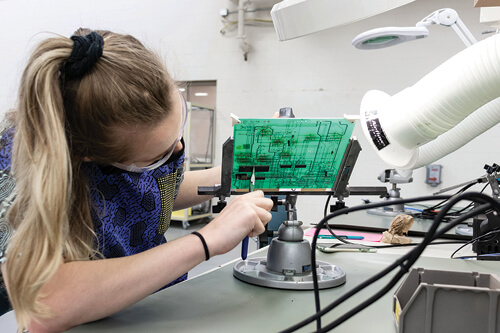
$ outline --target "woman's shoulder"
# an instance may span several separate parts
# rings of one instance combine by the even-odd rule
[[[10,172],[11,164],[12,147],[13,143],[14,131],[14,127],[11,121],[7,118],[0,121],[0,170],[2,170]]]
[[[13,231],[12,228],[7,220],[7,212],[12,203],[15,196],[15,180],[11,173],[11,158],[14,129],[12,122],[7,119],[0,121],[0,263],[5,261],[6,249]]]

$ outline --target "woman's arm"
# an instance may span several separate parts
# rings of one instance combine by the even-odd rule
[[[208,169],[193,171],[186,171],[177,196],[174,203],[174,210],[182,209],[194,206],[213,198],[213,196],[208,196],[198,195],[198,186],[211,186],[221,183],[221,168],[219,166]]]
[[[46,319],[32,320],[28,328],[32,333],[62,331],[82,323],[96,320],[110,315],[144,298],[188,271],[205,259],[204,247],[196,235],[188,235],[139,254],[127,257],[79,262],[62,263],[51,280],[42,287],[41,294],[46,296],[40,300],[50,308],[52,316]],[[209,224],[198,231],[205,239],[211,256],[222,254],[232,249],[247,235],[253,236],[262,233],[265,225],[271,218],[269,211],[272,206],[272,201],[263,197],[263,192],[257,191],[232,199],[228,206]],[[1,265],[2,273],[5,278],[5,265]]]
[[[99,260],[63,263],[59,267],[53,278],[42,287],[41,294],[48,295],[40,300],[49,307],[52,314],[50,318],[42,319],[38,322],[32,320],[28,330],[33,333],[40,332],[60,332],[82,323],[100,319],[118,311],[127,306],[136,302],[159,289],[188,271],[193,267],[203,261],[205,257],[202,245],[197,236],[190,235],[139,254],[127,257]],[[5,265],[2,265],[2,273],[6,278]]]

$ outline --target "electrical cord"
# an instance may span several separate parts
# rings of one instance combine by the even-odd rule
[[[431,240],[435,238],[435,233],[442,218],[449,209],[451,209],[454,204],[462,199],[461,197],[457,200],[455,199],[448,204],[436,218],[423,242],[416,248],[403,257],[390,267],[380,274],[366,285],[367,286],[381,278],[398,266],[401,266],[400,270],[388,284],[369,299],[362,303],[333,322],[323,328],[318,330],[318,332],[326,332],[334,328],[342,323],[377,300],[392,288],[410,268],[420,255]],[[476,212],[465,214],[457,219],[453,224],[457,224],[479,212],[489,209],[492,206],[488,204],[476,209]],[[351,297],[352,296],[366,286],[361,287],[363,288],[353,290]],[[332,309],[343,302],[346,298],[335,303],[338,304],[330,308]]]
[[[456,216],[466,211],[472,207],[473,207],[473,202],[470,203],[470,204],[463,208],[457,211],[450,214],[450,215],[455,216]],[[486,184],[481,190],[479,193],[483,193],[486,188],[487,188],[489,184]]]
[[[329,194],[328,196],[325,204],[323,217],[326,217],[327,216],[327,212],[330,200],[331,200],[332,196],[332,194]]]
[[[452,228],[456,225],[473,216],[489,209],[494,205],[500,210],[499,203],[489,197],[479,194],[463,194],[462,196],[451,201],[436,218],[428,233],[421,244],[406,256],[408,259],[406,263],[403,262],[401,266],[401,270],[388,285],[370,299],[360,305],[345,315],[344,318],[340,318],[336,321],[325,327],[321,332],[325,332],[330,330],[360,311],[374,302],[392,288],[403,275],[407,272],[423,251],[429,242],[443,234]],[[438,231],[437,228],[442,219],[446,214],[454,205],[456,203],[464,199],[473,198],[482,195],[489,203],[481,206],[474,210],[456,219],[453,223]]]
[[[327,223],[325,226],[332,236],[334,236],[336,239],[345,244],[354,244],[344,239],[337,236]],[[329,194],[325,204],[324,211],[324,217],[326,217],[329,204],[330,201],[332,197],[332,194]]]
[[[457,252],[458,252],[466,246],[478,241],[482,240],[482,238],[485,238],[492,235],[496,234],[500,232],[500,230],[494,230],[487,233],[474,238],[464,244],[454,251],[450,257],[452,259],[476,258],[477,256],[457,257],[457,258],[454,257]],[[491,240],[494,237],[492,237],[485,241]]]
[[[438,213],[433,211],[441,207],[450,199],[448,198],[432,206],[425,209],[421,210],[414,208],[404,208],[418,211],[419,213],[413,216],[417,218],[429,219],[433,219],[436,215]],[[446,216],[442,221],[449,221],[450,218],[455,217],[466,211],[472,207],[472,203],[467,206],[456,212],[451,213]],[[345,244],[356,244],[343,239],[338,237],[333,231],[328,223],[326,223],[325,226],[332,236],[334,236],[336,239]],[[456,192],[454,195],[460,194],[464,192],[471,187],[477,183],[471,183],[466,185]],[[329,203],[332,197],[331,193],[327,199],[325,204],[323,217],[326,217]],[[485,190],[488,185],[487,183],[480,192],[481,193]],[[395,201],[391,201],[391,205],[393,205]],[[412,244],[408,244],[408,246],[415,246]],[[434,196],[435,200],[438,197]]]
[[[414,215],[414,217],[425,219],[433,219],[436,215],[437,214],[436,210],[441,208],[449,199],[446,199],[432,206],[422,210],[423,211],[419,213]],[[467,207],[460,210],[461,211],[451,213],[445,217],[443,221],[447,222],[448,221],[452,218],[457,216],[460,212],[461,213],[470,207],[471,206],[467,206]],[[478,183],[469,183],[457,191],[454,195],[457,195],[463,193],[473,186]],[[482,193],[486,187],[487,185],[479,192]]]
[[[403,247],[417,246],[420,243],[409,243],[407,244],[395,244],[378,246],[374,246],[372,245],[368,247],[375,248],[381,248]],[[333,231],[330,227],[328,223],[325,224],[327,230],[329,231],[331,235],[335,237],[336,239],[345,244],[358,244],[353,242],[348,241],[343,238],[339,238]],[[465,242],[463,241],[451,241],[447,242],[439,242],[431,243],[428,245],[456,244],[461,244]],[[332,197],[331,193],[325,202],[324,211],[323,217],[326,217],[329,204],[330,201]]]
[[[337,216],[350,213],[351,212],[387,206],[397,204],[402,204],[414,202],[448,199],[450,195],[444,195],[440,196],[429,196],[411,199],[406,199],[396,200],[367,204],[356,206],[349,208],[343,208],[332,213],[326,216],[317,224],[315,233],[313,237],[311,256],[311,263],[315,263],[316,261],[315,251],[317,242],[317,238],[321,229],[325,224],[328,225],[327,221]],[[299,328],[300,328],[314,320],[317,320],[317,330],[321,329],[321,317],[323,314],[320,309],[319,294],[319,288],[317,278],[317,273],[315,269],[312,270],[315,301],[316,310],[317,314],[308,318],[296,325],[291,327],[287,330],[283,331],[283,333],[288,332],[292,332]]]
[[[316,249],[317,237],[321,228],[328,220],[337,216],[351,212],[390,205],[409,203],[413,202],[446,199],[448,202],[436,216],[432,225],[424,239],[418,246],[376,275],[345,294],[322,310],[321,310],[319,298],[319,290],[316,269],[312,270],[315,298],[316,314],[309,317],[281,332],[292,332],[316,320],[317,324],[317,332],[326,332],[334,328],[374,302],[391,289],[410,268],[418,258],[428,244],[433,240],[438,238],[443,234],[452,228],[465,220],[494,207],[496,211],[500,212],[500,203],[488,196],[480,193],[469,192],[458,195],[450,196],[436,196],[397,200],[390,202],[385,202],[365,205],[342,209],[327,216],[318,223],[314,237],[312,247]],[[369,299],[359,305],[325,327],[321,328],[321,317],[357,293],[386,275],[400,265],[400,271],[392,278],[388,284]],[[443,218],[456,203],[463,200],[475,200],[481,203],[486,202],[486,203],[462,215],[446,226],[438,231],[436,231]],[[315,249],[311,253],[311,262],[316,263]]]

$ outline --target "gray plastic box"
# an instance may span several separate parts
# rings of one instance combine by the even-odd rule
[[[393,300],[393,311],[398,333],[500,333],[500,281],[496,275],[473,272],[462,272],[431,270],[417,268],[412,270],[396,291]]]

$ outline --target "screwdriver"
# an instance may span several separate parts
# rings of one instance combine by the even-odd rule
[[[248,248],[249,238],[247,235],[243,240],[242,243],[241,256],[242,260],[246,260],[248,252]],[[255,179],[255,168],[252,168],[252,174],[250,180],[249,192],[253,192],[254,191]]]

